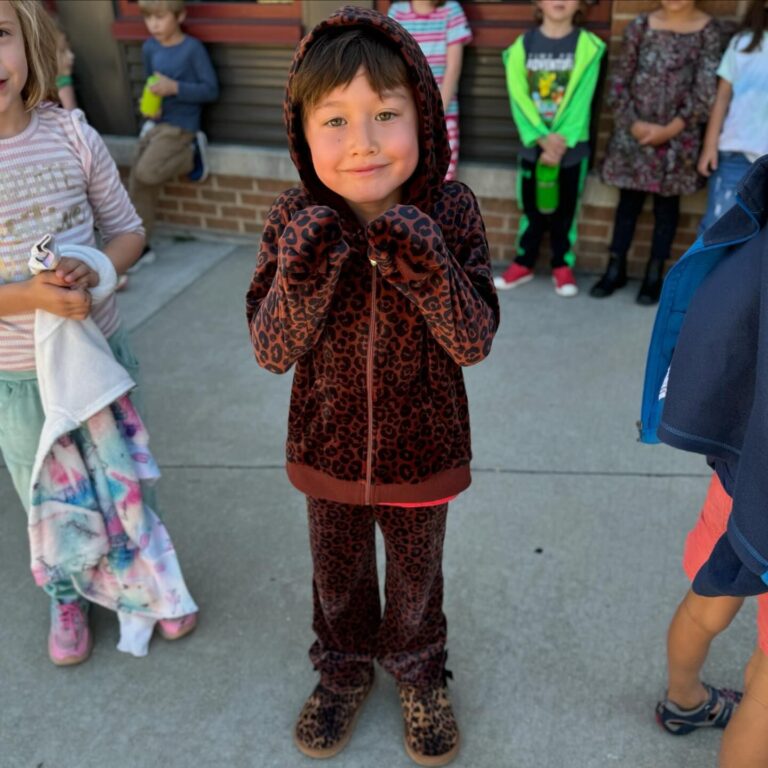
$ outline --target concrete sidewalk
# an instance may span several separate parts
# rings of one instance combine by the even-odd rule
[[[606,301],[559,299],[544,276],[502,297],[502,325],[489,360],[467,372],[475,452],[473,486],[452,505],[445,551],[446,596],[452,688],[464,742],[456,766],[479,768],[715,767],[719,733],[703,733],[675,740],[653,723],[653,707],[663,688],[665,627],[686,586],[679,562],[683,541],[705,495],[708,473],[703,459],[636,443],[636,426],[647,343],[654,313],[633,304],[635,285]],[[293,721],[316,679],[305,654],[310,642],[311,578],[303,496],[291,488],[282,469],[290,378],[265,373],[252,361],[242,303],[255,258],[252,246],[175,243],[177,262],[203,265],[181,291],[164,249],[158,264],[141,271],[122,300],[143,370],[153,448],[165,473],[159,487],[160,503],[202,614],[198,632],[175,645],[156,640],[147,659],[136,660],[116,652],[117,623],[107,611],[94,610],[95,649],[88,664],[57,670],[46,658],[47,611],[45,597],[30,578],[24,517],[4,469],[0,475],[0,560],[5,588],[0,594],[0,759],[1,768],[169,768],[206,767],[302,768],[317,765],[297,752],[290,739]],[[349,747],[328,765],[336,768],[411,767],[402,747],[402,727],[394,684],[381,673]],[[713,649],[706,679],[736,688],[754,641],[754,607],[750,605]],[[580,280],[584,295],[591,280]]]

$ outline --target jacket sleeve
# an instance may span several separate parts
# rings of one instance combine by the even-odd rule
[[[579,92],[578,98],[575,97],[565,109],[562,119],[557,122],[553,129],[565,138],[568,147],[573,147],[589,135],[589,125],[592,115],[592,103],[600,72],[601,61],[605,52],[605,46],[598,39],[599,50],[585,70],[576,86]]]
[[[467,189],[458,204],[462,221],[457,233],[455,251],[451,252],[437,223],[414,206],[396,206],[368,224],[367,233],[371,257],[377,261],[381,275],[418,308],[435,339],[457,364],[467,366],[478,363],[488,355],[499,321],[499,311],[483,222],[474,196]]]
[[[502,53],[505,70],[505,74],[512,115],[520,137],[521,143],[527,147],[534,145],[538,139],[548,135],[550,130],[545,123],[531,97],[529,84],[527,78],[524,43],[521,35],[516,42]]]
[[[294,362],[314,346],[322,334],[341,270],[349,249],[342,236],[337,214],[331,208],[316,206],[291,212],[287,193],[275,202],[267,218],[262,238],[256,266],[246,298],[246,315],[255,356],[259,365],[275,373],[285,373]]]
[[[686,93],[678,115],[690,126],[706,124],[715,100],[717,85],[717,71],[722,55],[722,48],[720,26],[716,20],[711,20],[702,32],[702,45],[696,69],[696,73],[691,87]]]
[[[201,42],[195,49],[191,61],[192,67],[191,80],[178,80],[178,88],[177,101],[187,103],[205,103],[214,101],[218,98],[219,92],[218,80],[209,56]]]
[[[622,39],[621,52],[609,81],[607,92],[607,102],[612,111],[615,125],[628,130],[637,119],[631,92],[632,84],[637,67],[640,47],[647,21],[641,16],[634,19],[626,28]]]

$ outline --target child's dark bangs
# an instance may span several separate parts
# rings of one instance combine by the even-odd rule
[[[310,48],[295,77],[292,90],[292,99],[300,105],[304,116],[328,93],[336,88],[349,85],[361,67],[366,71],[370,86],[379,94],[404,86],[408,86],[408,76],[405,63],[396,51],[385,43],[359,30],[350,30],[337,35],[327,35],[320,39]]]

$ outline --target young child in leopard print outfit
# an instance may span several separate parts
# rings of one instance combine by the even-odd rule
[[[293,736],[302,753],[319,758],[335,755],[347,744],[358,711],[373,684],[374,659],[397,680],[404,717],[406,752],[420,765],[444,765],[458,753],[459,733],[445,686],[446,622],[443,612],[442,550],[448,502],[470,484],[470,445],[468,409],[461,368],[481,361],[489,353],[499,316],[483,222],[473,193],[459,182],[443,182],[450,154],[439,89],[416,42],[399,24],[375,12],[347,6],[319,25],[300,43],[290,73],[285,111],[290,148],[303,184],[280,195],[268,215],[246,306],[257,363],[280,374],[296,363],[289,417],[286,470],[292,483],[307,496],[313,567],[314,641],[309,655],[321,679],[302,709]],[[375,524],[382,530],[386,551],[386,606],[380,606],[375,550]]]

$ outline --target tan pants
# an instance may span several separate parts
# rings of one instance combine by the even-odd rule
[[[144,224],[148,243],[155,225],[155,210],[157,199],[161,185],[183,174],[189,173],[193,167],[193,143],[195,135],[176,126],[161,122],[140,138],[129,178],[129,193],[137,212]]]

